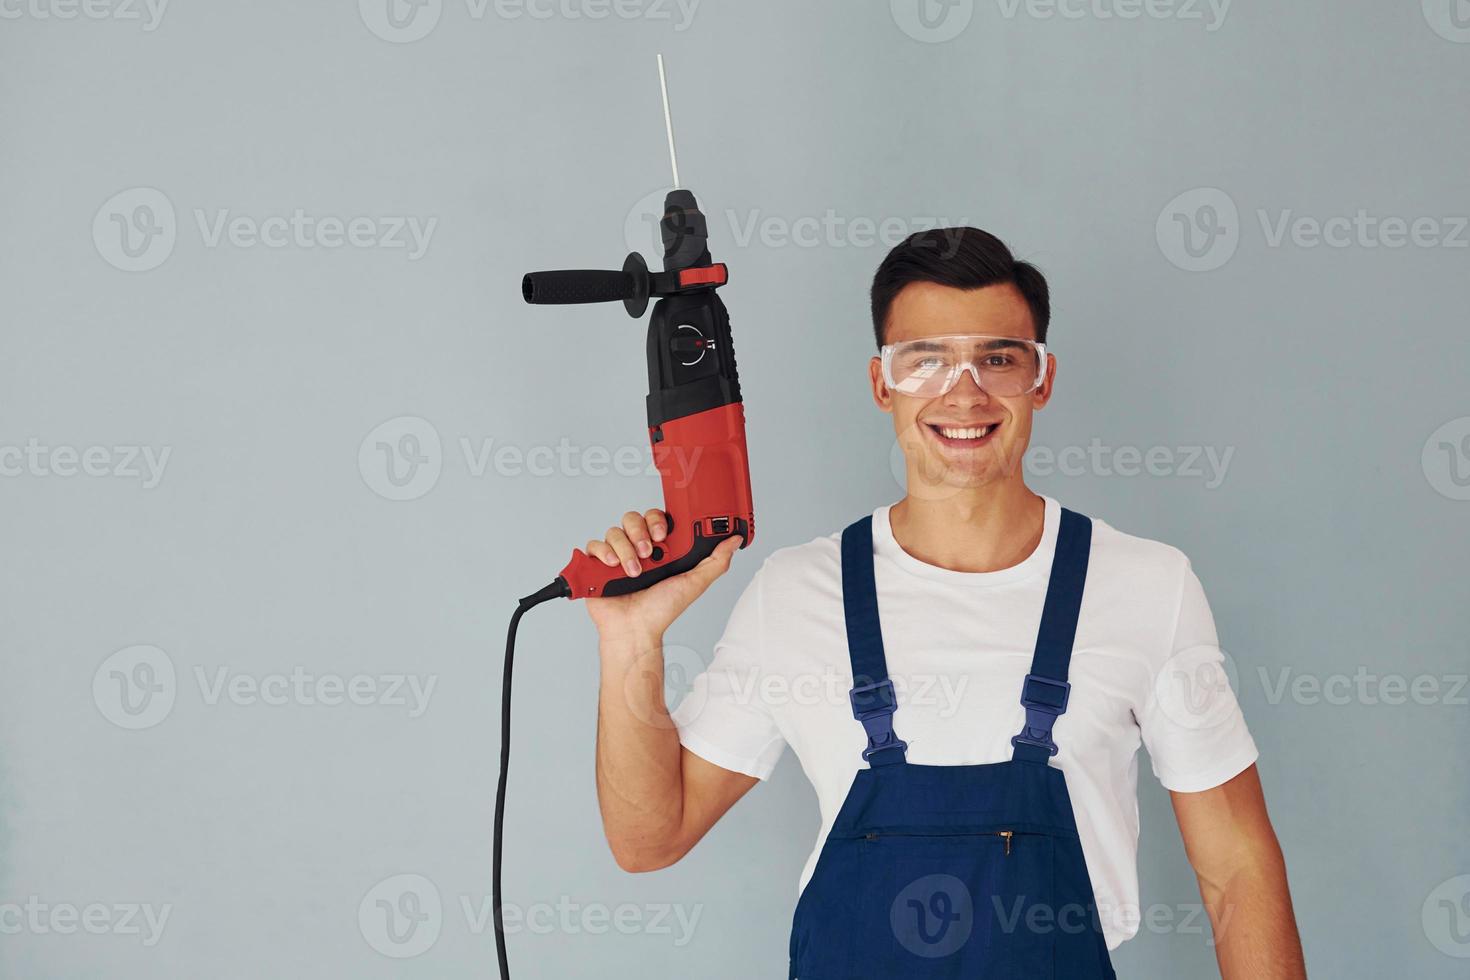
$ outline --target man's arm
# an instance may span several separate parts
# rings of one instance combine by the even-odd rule
[[[587,609],[598,630],[601,671],[595,778],[606,837],[618,866],[629,871],[651,871],[673,864],[689,851],[725,812],[759,780],[721,768],[684,749],[664,701],[663,635],[676,618],[728,568],[733,554],[743,542],[739,535],[724,540],[693,568],[633,594],[586,599]],[[636,577],[641,571],[640,563],[668,533],[668,515],[656,510],[624,513],[621,525],[609,528],[604,540],[588,541],[587,553]]]
[[[665,707],[662,646],[662,637],[647,636],[639,640],[620,638],[604,639],[599,646],[602,663],[597,746],[597,787],[605,834],[618,866],[630,872],[654,871],[680,860],[731,806],[760,780],[716,766],[684,748]]]
[[[1202,792],[1170,794],[1190,862],[1196,874],[1202,896],[1214,930],[1218,960],[1223,980],[1302,980],[1306,976],[1302,950],[1291,903],[1284,859],[1268,816],[1257,769],[1254,764],[1224,784]]]

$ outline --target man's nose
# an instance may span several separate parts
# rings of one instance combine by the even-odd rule
[[[961,375],[950,392],[946,395],[946,400],[964,404],[989,402],[991,395],[981,387],[978,369],[975,365],[968,363],[962,366]]]

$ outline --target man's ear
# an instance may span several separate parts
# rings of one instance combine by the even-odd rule
[[[1047,364],[1042,385],[1032,393],[1033,410],[1039,410],[1045,407],[1052,395],[1057,365],[1055,355],[1047,353]]]
[[[893,397],[884,380],[881,359],[877,356],[870,358],[869,371],[873,398],[876,405],[883,411],[891,414],[893,410]]]

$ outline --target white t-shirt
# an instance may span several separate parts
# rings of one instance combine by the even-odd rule
[[[1146,743],[1155,774],[1170,791],[1193,792],[1216,787],[1254,763],[1258,752],[1224,673],[1213,618],[1199,582],[1184,554],[1169,546],[1123,533],[1094,518],[1090,561],[1070,670],[1071,702],[1052,730],[1061,751],[1050,762],[1064,771],[1109,949],[1137,933],[1140,910],[1137,875],[1137,749]],[[718,766],[765,780],[789,744],[818,795],[823,825],[797,889],[804,888],[858,768],[867,739],[847,700],[852,681],[842,602],[839,531],[768,556],[735,605],[712,662],[673,713],[683,746]],[[1019,692],[1030,665],[1057,536],[1061,505],[1047,497],[1042,542],[1021,564],[995,572],[960,572],[929,565],[904,552],[892,535],[886,505],[872,513],[876,584],[887,663],[899,700],[893,723],[912,763],[934,766],[1007,762],[1025,718]]]

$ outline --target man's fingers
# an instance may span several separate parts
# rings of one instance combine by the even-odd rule
[[[587,543],[585,550],[587,554],[602,561],[607,565],[614,566],[619,564],[616,554],[606,542],[600,539],[592,539]]]
[[[658,542],[663,541],[667,534],[668,526],[666,515],[660,509],[649,509],[643,516],[653,541]]]
[[[607,544],[612,547],[626,574],[630,577],[634,577],[640,574],[641,566],[637,559],[635,548],[628,536],[621,527],[611,527],[606,534]]]
[[[622,527],[635,549],[638,558],[648,558],[652,551],[652,543],[650,537],[650,530],[644,516],[635,511],[628,511],[622,517]]]
[[[721,542],[710,555],[700,561],[687,575],[696,582],[702,592],[728,569],[733,554],[740,546],[743,540],[738,534]]]

